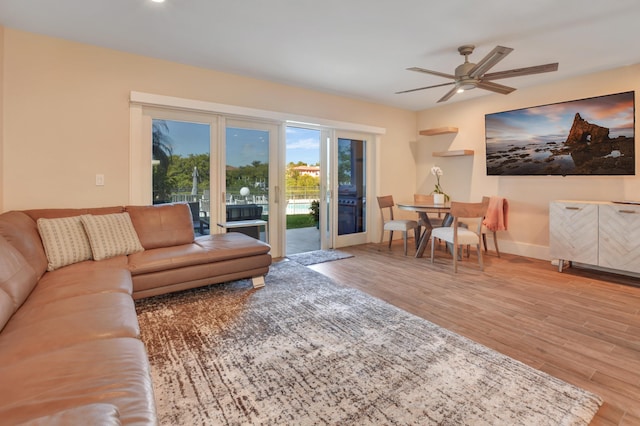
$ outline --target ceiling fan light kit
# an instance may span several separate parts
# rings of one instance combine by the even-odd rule
[[[449,85],[455,86],[437,102],[443,102],[451,98],[454,94],[477,88],[507,95],[517,89],[511,87],[492,82],[492,80],[556,71],[559,63],[554,63],[491,73],[487,74],[488,71],[514,50],[510,47],[497,46],[477,63],[469,62],[468,58],[475,48],[475,45],[463,45],[458,48],[458,52],[465,57],[465,62],[457,67],[453,75],[417,67],[406,68],[408,70],[453,79],[452,82],[396,92],[396,94],[406,93]]]

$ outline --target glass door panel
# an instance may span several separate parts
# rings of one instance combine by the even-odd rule
[[[274,130],[274,126],[267,125],[262,126],[258,123],[235,122],[227,122],[226,126],[225,163],[226,167],[225,178],[225,209],[226,221],[262,219],[270,222],[270,174],[271,134]],[[263,230],[252,227],[228,229],[231,231],[244,233],[258,239],[267,240]]]
[[[366,242],[367,225],[367,192],[368,188],[367,181],[367,142],[363,138],[343,137],[339,135],[336,142],[337,196],[337,228],[336,243],[337,247],[355,244],[361,244]]]
[[[211,129],[210,124],[153,118],[152,124],[152,199],[154,204],[171,203],[188,203],[191,209],[195,232],[199,234],[208,234],[210,211],[210,151]]]
[[[320,249],[321,244],[320,233],[321,199],[320,189],[321,177],[320,157],[321,131],[316,129],[288,126],[286,130],[286,175],[285,198],[287,203],[286,212],[286,254],[292,254],[306,252]]]

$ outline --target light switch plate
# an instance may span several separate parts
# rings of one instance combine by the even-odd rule
[[[96,174],[95,178],[95,182],[96,186],[104,186],[105,184],[105,178],[103,174]]]

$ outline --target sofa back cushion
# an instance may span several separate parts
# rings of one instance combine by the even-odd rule
[[[49,219],[56,218],[62,218],[75,216],[79,216],[85,214],[90,214],[99,215],[115,213],[121,213],[125,210],[123,206],[113,206],[111,207],[79,208],[66,208],[44,209],[38,209],[24,210],[25,214],[32,218],[34,222],[41,218],[45,218]]]
[[[38,280],[36,272],[18,250],[4,238],[0,236],[0,332],[18,308],[22,305],[35,286]]]
[[[155,248],[172,246],[191,243],[194,241],[195,237],[192,218],[190,209],[187,204],[162,204],[164,205],[142,206],[127,206],[126,210],[129,214],[142,245],[146,250]]]
[[[24,212],[18,211],[10,211],[0,215],[0,235],[15,248],[21,253],[24,258],[28,259],[39,279],[44,274],[47,269],[48,262],[37,227],[36,222]]]

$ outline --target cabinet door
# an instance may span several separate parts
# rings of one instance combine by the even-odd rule
[[[617,204],[600,206],[599,219],[600,232],[599,241],[599,266],[640,273],[640,206]]]
[[[567,260],[594,265],[598,265],[598,204],[571,202],[551,202],[550,207],[550,253],[552,258]]]

